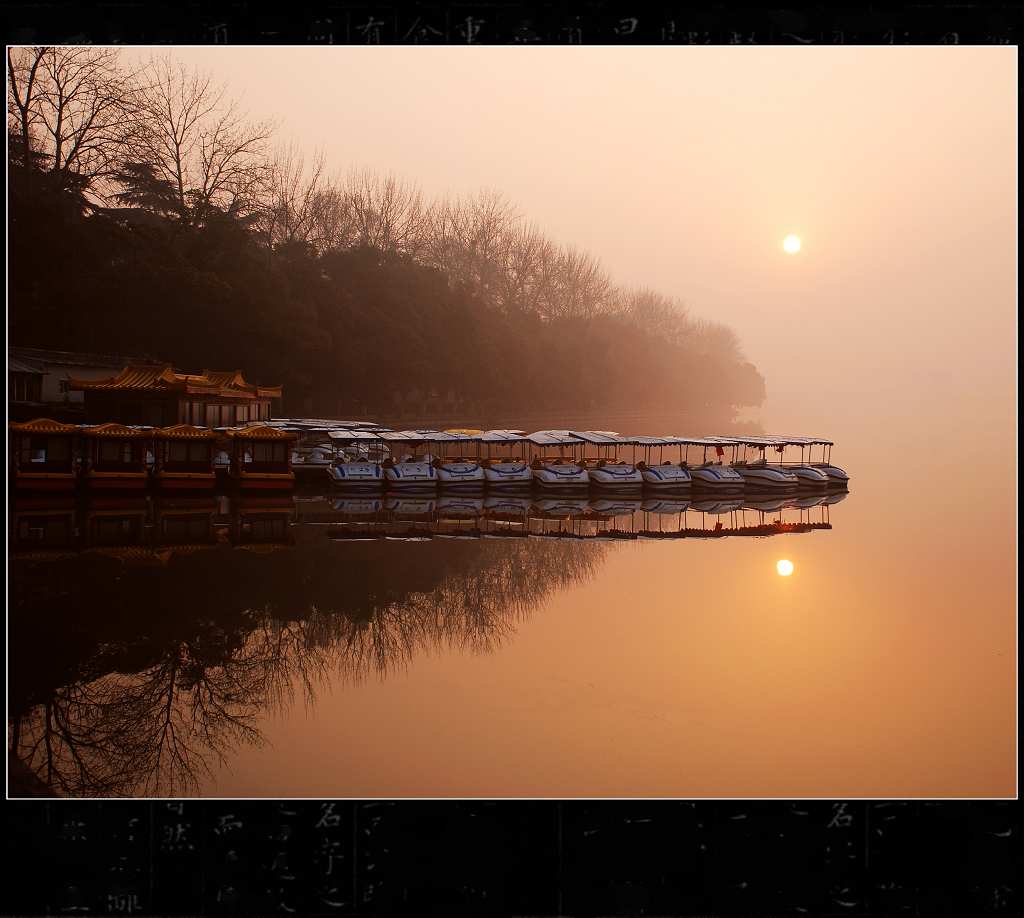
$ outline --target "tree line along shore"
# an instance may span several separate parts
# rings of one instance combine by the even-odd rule
[[[549,238],[495,190],[428,201],[414,184],[364,168],[335,174],[322,155],[308,156],[281,142],[275,124],[248,118],[224,87],[164,55],[139,63],[113,48],[33,47],[8,50],[9,342],[22,345],[147,355],[185,368],[240,367],[259,382],[285,385],[285,413],[345,417],[355,414],[492,416],[530,411],[663,411],[700,421],[723,423],[764,400],[765,382],[728,326],[692,316],[679,300],[647,288],[617,286],[591,254]]]

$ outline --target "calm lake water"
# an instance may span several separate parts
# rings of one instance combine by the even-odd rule
[[[853,476],[848,496],[828,506],[676,514],[639,507],[524,508],[524,524],[509,506],[480,523],[474,508],[395,506],[383,515],[308,493],[282,502],[201,500],[190,506],[150,500],[59,505],[18,499],[11,509],[9,742],[39,777],[67,795],[616,797],[1013,796],[1016,775],[1015,448],[1012,432],[979,423],[953,437],[931,425],[883,432],[865,424],[786,431],[833,436],[833,459]],[[386,531],[419,539],[356,540],[346,534]],[[632,534],[682,530],[683,538],[633,539]],[[779,560],[792,561],[792,576],[777,573]],[[528,528],[532,538],[500,536]]]

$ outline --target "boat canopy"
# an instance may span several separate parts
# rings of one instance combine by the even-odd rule
[[[530,434],[525,438],[535,444],[541,446],[577,445],[585,441],[566,430],[542,430]]]
[[[331,429],[328,433],[328,437],[332,440],[347,442],[364,441],[369,441],[381,439],[377,433],[369,430],[347,429]]]
[[[417,430],[389,431],[376,431],[377,436],[381,439],[393,442],[414,443],[470,442],[476,439],[472,436],[444,431],[425,429]]]
[[[728,438],[732,445],[737,445],[750,446],[760,448],[764,448],[782,445],[778,442],[777,438],[769,437],[751,436],[741,436],[733,438]],[[725,438],[719,438],[724,440]]]
[[[573,430],[568,432],[583,441],[595,445],[625,445],[632,444],[636,438],[624,437],[613,431],[605,431],[587,430],[583,431]]]
[[[522,442],[526,439],[525,432],[521,430],[505,429],[484,431],[480,436],[480,441],[491,443],[515,443]]]
[[[830,446],[834,445],[834,441],[825,438],[811,437],[789,437],[775,436],[777,437],[766,438],[775,441],[776,445],[795,445],[804,446],[819,445]]]
[[[636,436],[631,438],[631,441],[637,445],[646,446],[670,446],[693,445],[705,445],[702,440],[676,436]]]

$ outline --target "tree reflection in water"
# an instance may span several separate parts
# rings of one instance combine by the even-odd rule
[[[406,666],[418,651],[436,648],[491,652],[515,631],[517,623],[551,592],[589,578],[608,545],[511,540],[437,545],[368,544],[344,547],[348,563],[339,564],[336,546],[312,543],[266,556],[217,546],[147,567],[97,558],[11,564],[11,613],[10,748],[46,785],[66,796],[177,796],[197,793],[201,782],[245,744],[261,744],[260,719],[293,704],[298,694],[312,706],[318,688],[328,680],[352,683]]]

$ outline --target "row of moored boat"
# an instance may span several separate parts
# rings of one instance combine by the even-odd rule
[[[847,488],[849,475],[831,462],[832,440],[804,437],[726,437],[626,436],[610,431],[574,430],[544,430],[531,433],[508,429],[482,431],[469,429],[393,431],[368,424],[360,427],[334,428],[306,434],[292,454],[292,467],[297,473],[323,471],[344,490],[395,489],[409,491],[429,491],[436,488],[474,490],[484,489],[513,490],[533,487],[558,493],[594,490],[617,493],[705,491],[717,494],[776,493]]]

